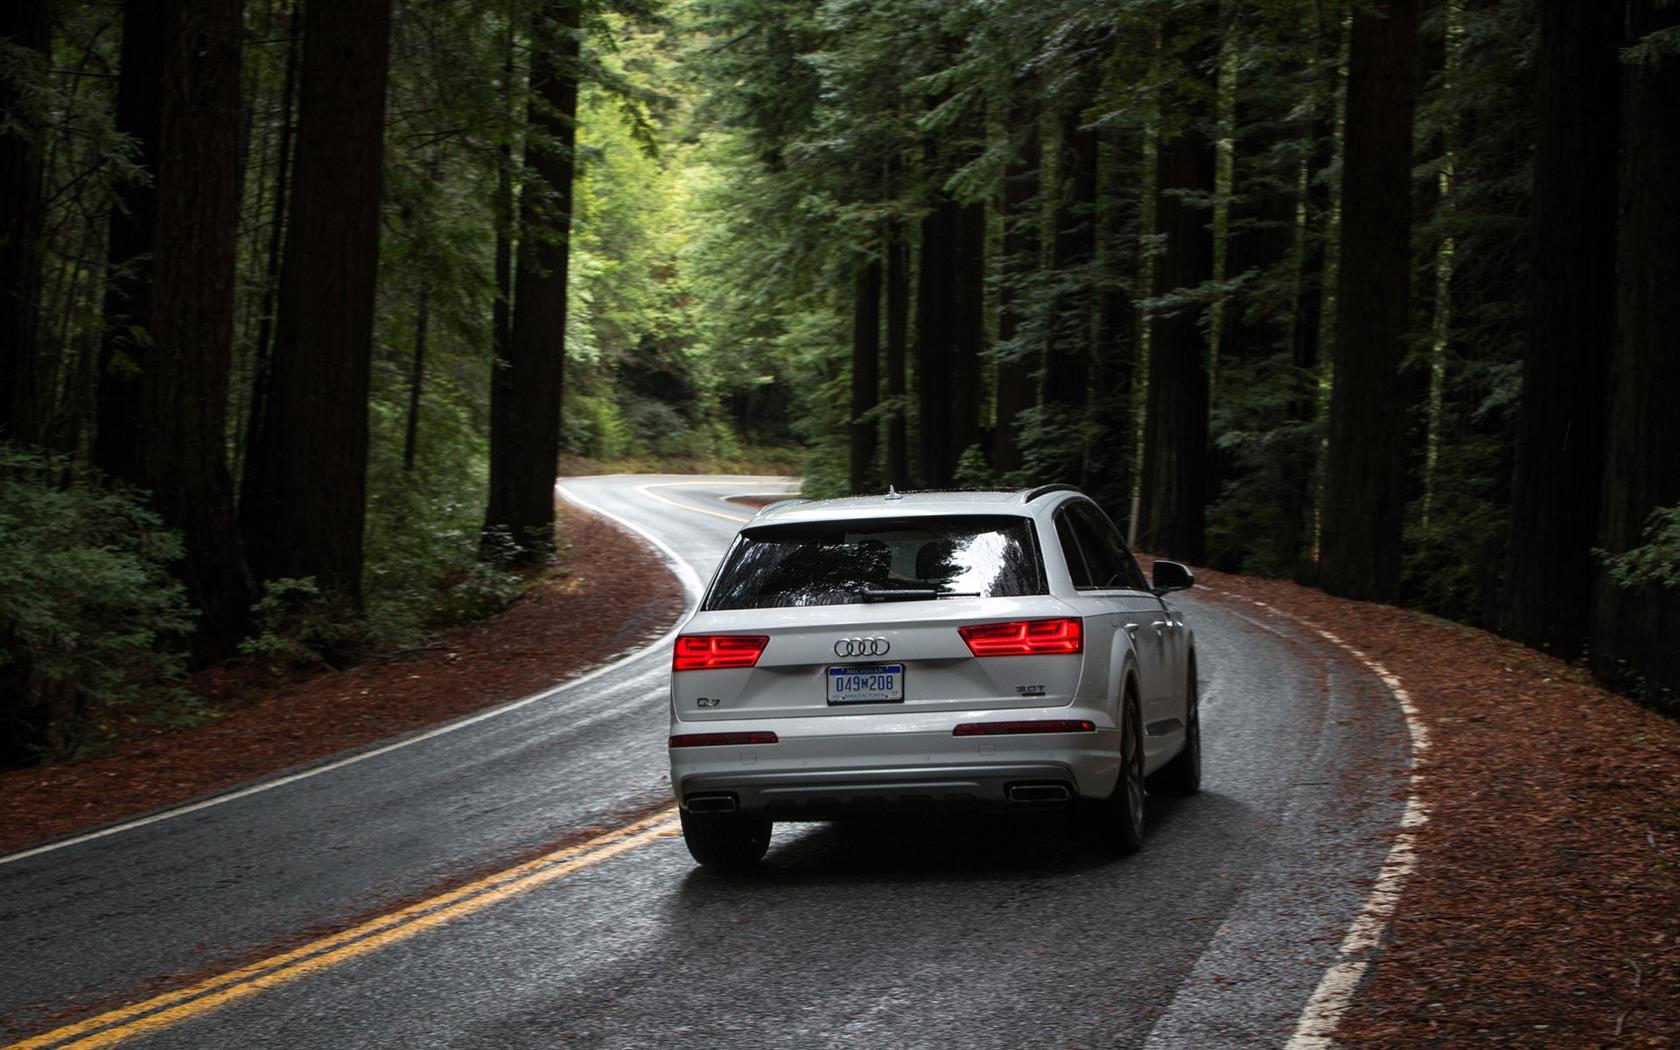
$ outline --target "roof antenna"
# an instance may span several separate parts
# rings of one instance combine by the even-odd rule
[[[887,500],[899,500],[903,498],[901,494],[897,493],[893,485],[889,484],[889,488],[887,493],[884,498]]]

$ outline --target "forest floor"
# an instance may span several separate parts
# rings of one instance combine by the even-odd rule
[[[1430,734],[1418,790],[1429,820],[1416,830],[1417,867],[1405,882],[1383,948],[1337,1034],[1338,1041],[1354,1047],[1680,1047],[1680,725],[1598,688],[1578,669],[1490,634],[1409,611],[1337,599],[1291,583],[1202,571],[1200,596],[1326,628],[1401,679]],[[117,727],[120,747],[105,758],[0,774],[0,851],[11,850],[203,796],[539,691],[665,632],[681,612],[680,590],[655,554],[617,527],[562,504],[563,528],[575,555],[506,612],[484,622],[442,634],[430,646],[342,671],[317,674],[238,705],[210,724],[167,734],[135,725]],[[615,623],[592,614],[605,604],[625,612]]]

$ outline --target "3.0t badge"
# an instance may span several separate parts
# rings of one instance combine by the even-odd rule
[[[843,638],[836,642],[833,648],[837,656],[843,657],[883,656],[890,651],[890,642],[885,637],[860,637],[858,638]]]

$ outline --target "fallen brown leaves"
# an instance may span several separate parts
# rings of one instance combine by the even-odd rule
[[[1578,669],[1487,633],[1400,609],[1342,600],[1287,582],[1238,577],[1202,570],[1198,582],[1245,595],[1332,631],[1404,680],[1433,740],[1420,789],[1431,819],[1418,830],[1418,868],[1406,882],[1382,952],[1336,1035],[1350,1048],[1680,1046],[1680,725],[1598,688]]]
[[[131,723],[118,726],[123,738],[116,754],[93,760],[0,773],[0,853],[226,790],[247,781],[532,694],[660,635],[673,624],[682,610],[681,589],[661,561],[644,543],[600,518],[560,503],[560,528],[570,550],[560,569],[495,618],[438,635],[427,647],[344,671],[323,673],[236,702],[241,705],[209,724],[168,734]],[[249,676],[225,669],[199,683],[225,704],[232,689],[249,690]]]

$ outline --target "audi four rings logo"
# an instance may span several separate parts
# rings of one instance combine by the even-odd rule
[[[885,637],[872,637],[870,638],[842,638],[834,644],[834,651],[838,657],[880,656],[887,654],[890,649],[890,642]]]

